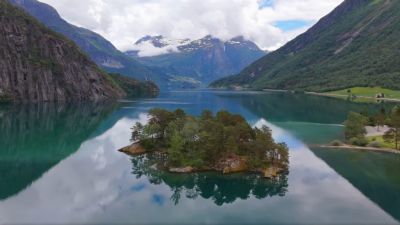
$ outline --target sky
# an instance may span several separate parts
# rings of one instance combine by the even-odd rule
[[[135,49],[134,44],[137,40],[146,35],[161,35],[173,39],[189,38],[194,40],[209,35],[226,40],[240,35],[256,43],[260,48],[271,51],[280,47],[315,24],[320,18],[327,14],[344,0],[40,0],[56,8],[62,17],[72,24],[92,30],[100,34],[113,43],[118,49],[125,51]]]

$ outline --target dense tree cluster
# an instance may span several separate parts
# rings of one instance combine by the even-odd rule
[[[365,137],[365,136],[367,132],[365,126],[367,125],[368,119],[368,118],[363,115],[359,113],[354,112],[350,112],[347,119],[344,124],[345,126],[345,136],[346,140],[352,144],[357,145],[367,145],[367,141]]]
[[[386,142],[391,142],[395,144],[395,148],[398,149],[399,149],[400,135],[400,108],[396,106],[396,107],[393,108],[390,114],[390,116],[388,120],[388,124],[390,127],[390,128],[385,134],[383,137]]]
[[[150,118],[146,126],[138,122],[132,129],[132,141],[139,142],[147,151],[153,151],[166,150],[168,157],[167,162],[169,166],[176,167],[181,167],[190,166],[196,168],[203,168],[212,167],[222,160],[234,156],[246,159],[249,169],[266,168],[270,165],[278,166],[282,167],[288,165],[288,150],[285,144],[281,143],[275,143],[271,135],[271,131],[268,127],[256,128],[252,128],[241,115],[233,115],[226,111],[220,111],[214,116],[212,112],[206,110],[198,117],[194,117],[186,114],[183,110],[179,109],[172,112],[162,109],[155,108],[149,111]]]

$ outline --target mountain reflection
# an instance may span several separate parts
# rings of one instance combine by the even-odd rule
[[[239,199],[247,199],[253,196],[258,199],[276,196],[285,196],[288,190],[288,174],[282,174],[275,179],[266,179],[256,174],[238,174],[224,175],[210,172],[204,173],[180,174],[175,174],[153,168],[158,160],[157,155],[152,154],[150,155],[132,157],[131,161],[133,165],[132,173],[139,178],[144,176],[153,184],[166,184],[172,189],[171,201],[178,205],[182,196],[191,199],[195,199],[199,197],[206,199],[211,199],[215,204],[220,206],[224,204],[232,203]]]
[[[68,105],[60,104],[16,105],[0,106],[0,128],[1,132],[0,139],[0,201],[18,193],[40,177],[48,170],[79,149],[80,145],[94,132],[102,120],[113,111],[115,105],[88,104],[79,104]]]
[[[400,167],[400,158],[396,155],[371,152],[364,152],[335,149],[320,149],[312,149],[315,155],[323,160],[338,173],[346,179],[367,197],[376,203],[384,210],[399,221],[400,221]]]
[[[250,99],[248,95],[236,95],[218,94],[221,96],[235,101],[259,117],[267,118],[269,122],[284,122],[291,121],[317,123],[332,124],[341,124],[345,119],[349,111],[354,111],[363,112],[367,111],[371,113],[378,112],[383,106],[388,110],[394,105],[390,103],[380,104],[359,103],[328,97],[316,96],[304,94],[298,94],[274,92],[266,92],[252,95]]]

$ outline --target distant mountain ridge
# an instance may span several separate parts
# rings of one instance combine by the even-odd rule
[[[155,82],[163,90],[206,87],[210,82],[223,77],[237,73],[253,62],[266,54],[253,43],[240,38],[236,38],[236,42],[242,42],[242,46],[232,43],[224,42],[218,39],[208,36],[202,39],[194,41],[187,39],[178,40],[170,39],[160,36],[147,36],[136,42],[136,45],[145,44],[150,44],[156,48],[165,48],[165,54],[151,57],[139,57],[139,51],[131,51],[126,54],[121,52],[107,40],[98,34],[89,30],[75,26],[62,19],[56,10],[51,6],[36,0],[8,0],[13,4],[21,7],[41,22],[51,29],[64,35],[74,41],[96,64],[109,73],[116,73],[137,79]],[[200,40],[209,44],[201,46]],[[193,49],[197,51],[189,51]]]
[[[199,85],[205,87],[211,82],[217,79],[240,72],[245,67],[266,54],[266,52],[262,50],[254,43],[241,37],[237,37],[227,41],[224,41],[209,35],[201,39],[197,40],[183,39],[175,40],[166,38],[162,36],[146,36],[140,39],[135,43],[135,47],[140,50],[127,51],[126,54],[134,58],[145,65],[152,67],[158,67],[163,68],[163,71],[171,77],[191,79]],[[159,55],[151,56],[141,56],[140,48],[143,44],[161,50]]]
[[[380,86],[395,89],[400,89],[400,54],[398,50],[400,43],[400,0],[346,0],[329,14],[320,20],[316,25],[281,48],[273,52],[250,65],[237,75],[214,82],[211,87],[228,87],[258,89],[270,88],[275,89],[295,89],[311,91],[325,91],[346,88],[356,86]]]

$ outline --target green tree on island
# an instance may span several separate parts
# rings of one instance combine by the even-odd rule
[[[367,133],[365,127],[368,121],[368,118],[363,115],[359,113],[354,112],[350,112],[347,119],[344,124],[345,126],[345,139],[352,144],[359,145],[366,145],[367,143],[366,139],[365,138],[365,134]]]
[[[220,111],[214,116],[211,112],[206,110],[199,117],[195,117],[188,115],[183,111],[179,109],[172,112],[162,109],[155,108],[149,111],[149,120],[147,124],[136,123],[132,130],[132,141],[140,145],[148,152],[157,152],[165,153],[166,157],[165,165],[169,168],[178,168],[191,167],[197,170],[206,170],[208,169],[221,171],[226,169],[228,163],[237,164],[242,164],[246,167],[246,171],[254,171],[261,172],[268,168],[274,167],[283,170],[287,169],[289,156],[287,146],[282,143],[275,143],[271,135],[271,131],[268,127],[256,128],[252,128],[242,116],[232,114],[226,111]]]
[[[400,136],[400,108],[396,106],[393,109],[390,116],[390,124],[389,124],[391,128],[389,131],[387,131],[383,137],[386,142],[391,142],[395,144],[395,148],[398,149],[399,149]]]
[[[385,124],[386,120],[386,112],[385,108],[382,107],[379,113],[375,115],[374,120],[376,124],[378,132],[379,131],[381,126],[382,128]]]

